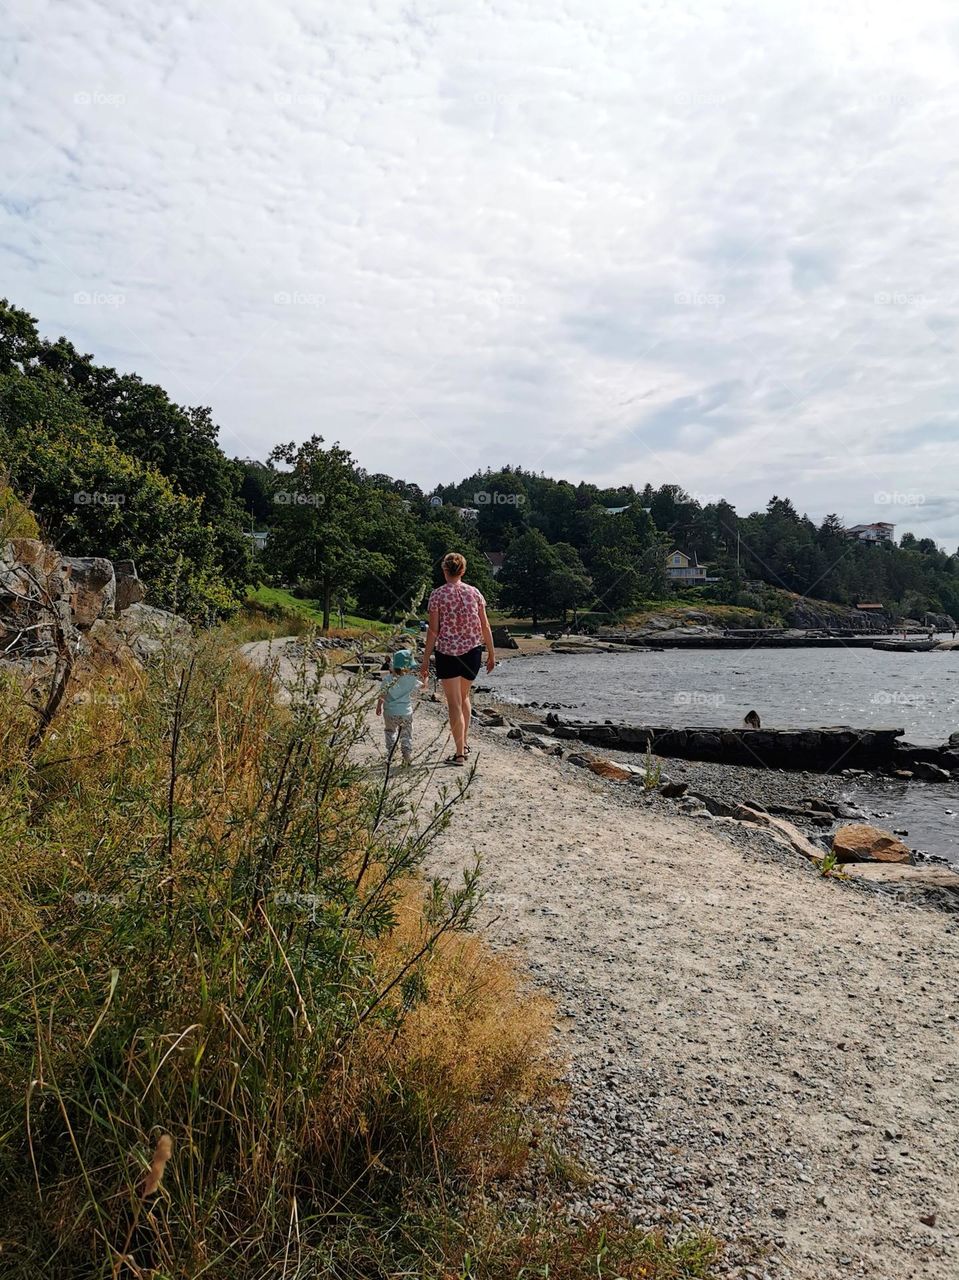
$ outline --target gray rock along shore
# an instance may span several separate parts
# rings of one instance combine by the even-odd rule
[[[848,726],[829,726],[817,728],[730,728],[725,726],[676,728],[669,726],[566,722],[554,713],[546,717],[546,724],[557,738],[574,740],[618,750],[647,752],[666,757],[804,770],[829,773],[844,769],[885,770],[933,781],[949,781],[959,776],[959,734],[954,734],[942,746],[917,746],[900,741],[905,730],[894,727],[853,728]]]

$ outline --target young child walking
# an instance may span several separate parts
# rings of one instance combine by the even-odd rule
[[[413,752],[412,733],[414,708],[413,697],[423,685],[421,678],[413,669],[413,655],[409,649],[400,649],[393,654],[390,671],[383,677],[380,694],[376,706],[376,715],[383,715],[385,741],[388,758],[393,756],[398,738],[403,762],[406,766],[411,765]]]

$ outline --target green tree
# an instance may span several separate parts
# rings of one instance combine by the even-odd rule
[[[361,559],[354,589],[360,613],[385,616],[389,621],[420,609],[430,581],[430,561],[416,528],[417,519],[406,510],[404,502],[394,491],[371,487],[367,482],[364,500],[366,526],[364,534],[364,554]]]
[[[479,513],[477,520],[480,544],[487,550],[503,550],[515,536],[527,528],[529,503],[526,487],[520,477],[508,470],[487,474],[477,481],[477,487],[468,495],[466,505],[475,506]]]
[[[177,608],[200,620],[238,608],[236,588],[248,580],[251,557],[249,541],[243,535],[242,514],[233,497],[233,467],[216,447],[207,410],[178,410],[160,389],[100,367],[62,338],[52,343],[40,337],[33,317],[0,300],[0,460],[7,466],[13,490],[30,501],[46,537],[68,553],[135,559],[149,590],[149,602]],[[175,453],[183,462],[179,476],[163,470]],[[164,448],[178,432],[179,449],[164,453]]]
[[[498,583],[503,605],[523,616],[530,615],[534,628],[553,602],[553,575],[563,567],[556,551],[538,530],[529,530],[512,540],[506,552]]]
[[[276,514],[265,557],[269,566],[286,581],[314,584],[321,603],[324,631],[329,629],[332,597],[350,592],[362,569],[372,573],[386,570],[384,557],[370,551],[364,558],[363,543],[366,522],[363,509],[363,488],[349,452],[336,444],[326,449],[319,435],[299,445],[291,443],[275,447],[269,461],[284,464],[289,470],[277,471],[273,496]]]
[[[568,543],[558,543],[551,546],[558,563],[549,574],[548,587],[550,607],[559,611],[564,625],[569,611],[573,611],[574,617],[577,610],[588,603],[592,594],[592,582],[577,549]]]
[[[495,599],[498,590],[488,561],[479,544],[476,527],[472,522],[462,520],[450,506],[428,508],[422,520],[418,522],[416,529],[429,561],[432,587],[442,585],[444,580],[441,564],[443,557],[450,552],[458,552],[464,555],[467,561],[466,579],[482,593],[489,603]]]

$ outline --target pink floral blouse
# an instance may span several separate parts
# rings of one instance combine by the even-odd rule
[[[486,602],[481,592],[471,585],[461,583],[447,583],[433,590],[428,601],[429,612],[437,611],[438,617],[438,629],[435,647],[438,652],[453,656],[459,656],[483,644],[483,635],[481,618]]]

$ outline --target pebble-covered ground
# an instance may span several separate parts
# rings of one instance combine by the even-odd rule
[[[474,735],[478,774],[433,855],[433,870],[448,871],[478,851],[484,859],[490,890],[486,911],[499,944],[521,947],[524,963],[557,1002],[561,1047],[569,1056],[571,1085],[567,1138],[591,1171],[591,1181],[568,1192],[571,1213],[616,1204],[641,1223],[705,1225],[729,1241],[728,1275],[803,1280],[861,1276],[877,1280],[954,1280],[959,1273],[959,1101],[955,1087],[959,1033],[954,995],[959,956],[959,915],[911,906],[822,877],[806,861],[761,831],[685,815],[678,806],[633,785],[612,783],[505,738],[505,730],[483,730]],[[426,706],[421,717],[422,741],[433,737],[440,708]],[[520,1196],[537,1193],[533,1174]]]

